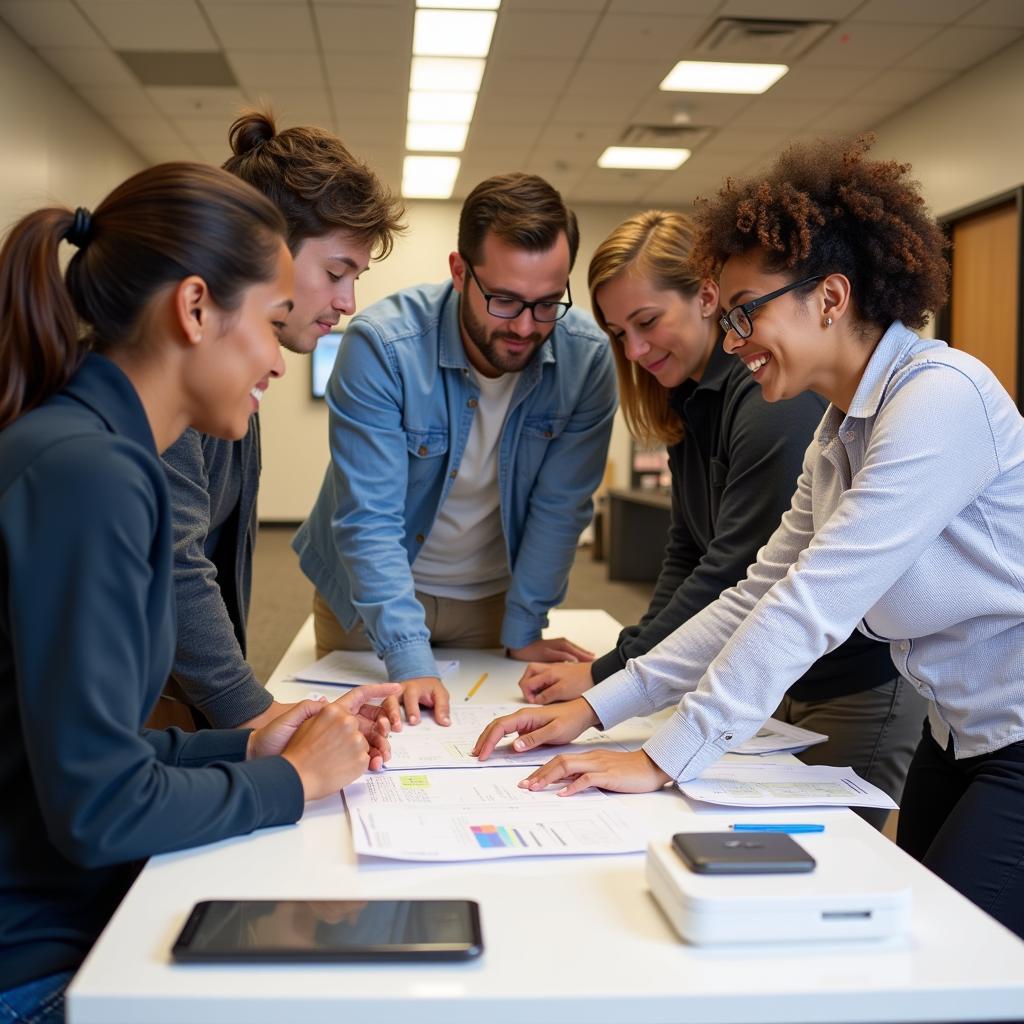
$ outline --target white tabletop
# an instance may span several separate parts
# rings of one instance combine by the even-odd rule
[[[356,859],[341,799],[332,797],[309,807],[301,823],[150,860],[72,984],[68,1001],[70,1024],[169,1023],[263,1024],[370,1021],[374,1024],[529,1024],[717,1022],[981,1021],[1024,1017],[1024,944],[847,811],[786,812],[786,819],[826,821],[825,835],[799,837],[808,850],[836,835],[855,836],[872,847],[894,878],[904,878],[913,886],[913,930],[908,937],[878,942],[696,948],[679,941],[645,888],[643,856],[532,858],[481,863],[417,864]],[[212,898],[350,898],[429,897],[476,899],[480,903],[486,951],[479,963],[418,965],[184,966],[171,963],[168,950],[195,901]],[[719,827],[738,816],[734,811],[694,811],[676,790],[621,798],[643,816],[651,837]],[[490,676],[474,699],[489,703],[515,699],[521,666],[494,653],[459,651],[460,672],[446,682],[457,700],[484,670]],[[605,612],[554,612],[550,635],[566,635],[600,653],[614,641],[618,625]],[[313,660],[312,624],[307,621],[270,682],[279,699],[293,699],[315,688],[283,680],[286,675]]]

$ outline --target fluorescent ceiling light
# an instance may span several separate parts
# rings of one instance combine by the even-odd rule
[[[790,70],[786,64],[729,63],[719,62],[679,61],[658,87],[666,91],[729,93],[736,94],[762,94]]]
[[[468,129],[468,124],[439,123],[409,123],[407,127],[405,148],[412,151],[461,152],[465,146]]]
[[[491,11],[418,10],[415,15],[413,49],[413,54],[419,56],[482,57],[487,56],[497,15]]]
[[[500,0],[416,0],[416,7],[423,8],[461,9],[496,10],[500,7]]]
[[[471,92],[409,92],[408,121],[413,123],[436,122],[468,124],[472,119],[476,101],[476,94]]]
[[[607,147],[598,160],[598,166],[604,168],[672,170],[682,165],[691,155],[691,150],[679,148]]]
[[[485,67],[485,61],[477,58],[459,58],[413,57],[412,62],[410,89],[414,91],[437,91],[478,92]]]
[[[402,189],[402,195],[407,198],[429,198],[446,199],[451,197],[461,161],[455,157],[429,156],[415,156],[407,155],[404,159]]]

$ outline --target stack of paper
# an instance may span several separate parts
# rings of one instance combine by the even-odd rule
[[[707,769],[697,779],[678,783],[679,788],[688,798],[708,803],[735,806],[760,807],[815,806],[857,806],[897,809],[895,802],[881,790],[862,779],[850,767],[812,766],[797,764],[786,764],[719,762]]]
[[[401,860],[432,861],[475,860],[542,855],[615,854],[641,851],[646,845],[645,830],[608,795],[594,790],[569,798],[558,797],[552,789],[536,793],[517,788],[523,771],[513,768],[499,768],[484,772],[443,771],[393,772],[367,776],[343,790],[350,817],[356,853]]]
[[[298,681],[312,683],[321,683],[354,687],[368,683],[389,682],[383,662],[373,651],[333,651],[314,663],[296,672],[291,678]],[[458,671],[459,661],[438,661],[438,669],[442,677]]]

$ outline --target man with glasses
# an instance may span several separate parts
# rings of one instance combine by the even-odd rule
[[[374,649],[384,660],[389,679],[403,683],[402,703],[410,723],[418,722],[420,705],[431,707],[438,722],[448,725],[448,700],[430,646],[500,647],[521,661],[591,660],[592,654],[566,639],[542,640],[548,611],[563,598],[578,536],[592,514],[591,496],[603,476],[616,399],[610,348],[591,317],[573,308],[568,277],[579,246],[577,220],[551,185],[534,175],[514,174],[490,178],[473,189],[461,210],[457,251],[449,255],[451,282],[404,289],[351,320],[327,389],[332,460],[313,510],[294,540],[303,570],[316,586],[314,610],[318,656],[335,649]],[[397,699],[388,710],[398,726]]]

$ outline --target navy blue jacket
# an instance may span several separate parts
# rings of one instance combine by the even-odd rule
[[[143,407],[127,377],[110,360],[91,354],[65,390],[0,433],[0,808],[0,991],[78,964],[121,899],[141,858],[295,820],[302,814],[302,786],[293,768],[280,756],[244,762],[247,730],[193,733],[141,730],[169,675],[175,650],[175,620],[171,573],[172,524],[165,477]]]

